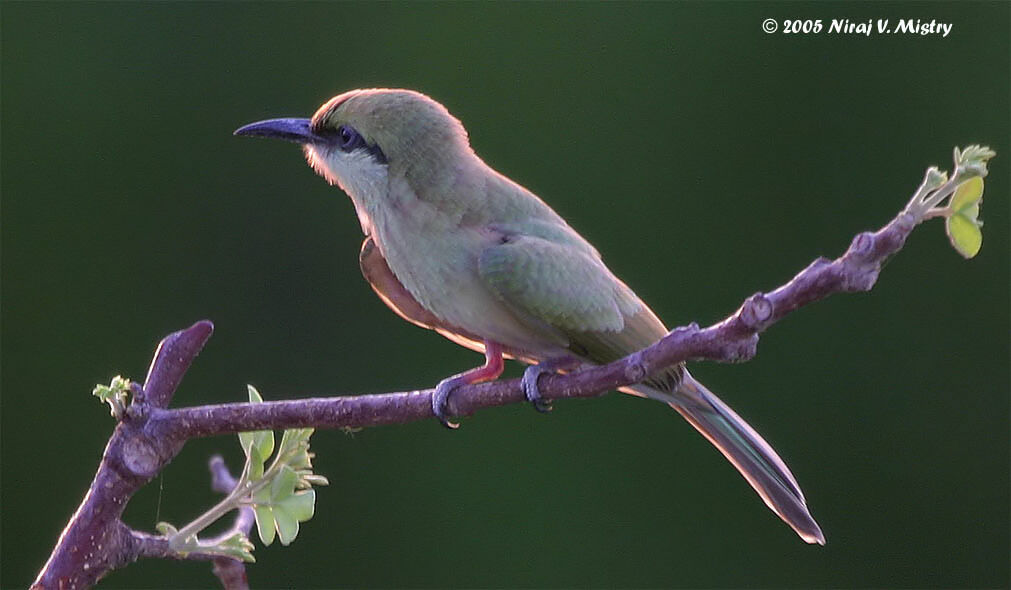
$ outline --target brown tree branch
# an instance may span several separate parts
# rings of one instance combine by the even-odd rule
[[[904,212],[876,233],[865,232],[856,236],[846,254],[832,262],[820,257],[785,285],[767,294],[757,293],[746,300],[736,313],[721,322],[703,329],[694,324],[676,329],[652,346],[610,364],[563,375],[558,374],[544,375],[539,382],[542,396],[549,400],[597,396],[617,387],[640,382],[647,376],[679,362],[694,360],[742,362],[755,356],[759,334],[791,311],[835,293],[870,290],[876,279],[882,262],[900,249],[916,221]],[[431,390],[361,396],[323,397],[252,404],[236,403],[154,411],[150,414],[151,428],[161,437],[178,440],[253,430],[304,427],[327,428],[356,428],[408,422],[431,418]],[[468,415],[480,409],[522,402],[526,398],[517,379],[459,387],[450,398],[449,410],[452,415]]]
[[[111,437],[94,480],[81,505],[68,524],[32,588],[84,588],[92,585],[109,571],[143,557],[182,558],[168,547],[167,538],[131,530],[119,520],[130,497],[153,477],[179,452],[187,439],[246,431],[302,427],[325,428],[357,428],[431,419],[431,390],[356,396],[326,397],[257,403],[236,403],[173,409],[166,408],[184,374],[213,331],[212,323],[203,321],[166,337],[157,349],[144,387],[134,387],[134,396]],[[546,374],[539,381],[542,396],[549,400],[598,396],[617,387],[632,384],[677,363],[692,360],[742,362],[755,356],[759,334],[794,310],[837,293],[869,290],[874,285],[883,262],[900,250],[915,225],[938,211],[935,207],[968,177],[986,175],[985,162],[993,153],[977,147],[982,162],[964,162],[956,149],[956,171],[950,181],[932,167],[905,209],[889,223],[877,231],[857,234],[845,254],[835,260],[817,259],[787,283],[770,292],[751,295],[729,318],[703,329],[695,324],[675,329],[657,343],[612,363],[567,374]],[[480,409],[526,401],[518,379],[459,387],[450,398],[448,410],[451,415],[468,415]],[[221,562],[216,571],[227,588],[241,588],[234,563]],[[252,525],[248,515],[240,514],[236,527]],[[217,556],[191,553],[185,558],[211,560]]]

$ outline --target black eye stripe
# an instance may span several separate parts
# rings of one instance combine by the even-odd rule
[[[344,152],[351,152],[362,147],[374,158],[379,162],[385,164],[387,163],[386,156],[377,144],[369,145],[361,134],[351,126],[346,124],[338,127],[335,134],[336,145]]]
[[[372,145],[367,145],[366,148],[375,160],[382,164],[387,164],[388,162],[386,157],[384,153],[377,144]]]

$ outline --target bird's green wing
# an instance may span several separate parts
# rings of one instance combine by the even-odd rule
[[[524,233],[503,233],[503,242],[486,248],[479,256],[479,273],[490,288],[519,316],[549,324],[569,338],[569,349],[576,355],[596,363],[606,363],[630,354],[655,342],[667,332],[663,324],[633,292],[610,272],[592,249],[565,225],[537,223],[513,229]],[[805,499],[792,473],[770,444],[728,406],[678,365],[666,369],[621,390],[668,403],[724,454],[770,507],[807,542],[824,544],[824,536],[807,508]]]
[[[574,354],[596,363],[610,362],[653,343],[666,333],[665,327],[633,291],[614,275],[582,240],[559,240],[548,233],[538,231],[540,236],[527,233],[506,234],[501,243],[486,248],[479,256],[479,274],[493,292],[521,317],[529,317],[548,324],[567,336]]]

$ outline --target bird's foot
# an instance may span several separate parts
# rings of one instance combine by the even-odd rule
[[[484,365],[442,380],[437,386],[431,399],[433,413],[443,426],[453,429],[459,428],[459,424],[450,421],[446,415],[448,398],[455,389],[463,385],[478,383],[493,380],[500,376],[504,368],[502,348],[498,343],[486,340],[484,343],[485,347],[485,361]]]
[[[538,381],[541,376],[546,373],[551,373],[555,372],[542,364],[528,366],[524,372],[521,381],[521,385],[527,400],[533,405],[534,409],[541,413],[546,413],[552,411],[552,406],[550,401],[544,399],[539,391]]]
[[[455,429],[459,427],[458,423],[450,421],[446,414],[446,408],[449,396],[459,386],[468,383],[467,379],[462,375],[457,375],[442,380],[437,386],[432,396],[432,412],[442,425],[450,429]]]

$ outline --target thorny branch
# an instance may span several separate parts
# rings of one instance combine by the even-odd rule
[[[132,530],[119,518],[134,493],[160,472],[178,453],[188,439],[246,431],[302,427],[325,428],[359,428],[431,419],[431,389],[370,395],[313,398],[259,403],[235,403],[173,409],[167,407],[185,372],[212,333],[213,325],[207,320],[163,338],[156,351],[144,386],[133,385],[133,401],[120,415],[88,493],[62,533],[50,557],[31,588],[36,589],[92,587],[105,573],[144,557],[185,558],[169,549],[167,538]],[[617,387],[642,381],[645,377],[677,363],[693,360],[740,362],[754,357],[760,334],[793,310],[837,293],[867,291],[874,285],[883,262],[900,250],[911,231],[923,220],[935,215],[935,207],[967,177],[986,175],[985,162],[993,152],[973,146],[988,153],[977,168],[961,165],[956,149],[956,170],[950,181],[932,167],[905,209],[879,231],[856,234],[847,251],[834,261],[819,257],[787,283],[767,293],[754,293],[728,318],[704,329],[694,324],[677,328],[653,345],[610,364],[566,374],[547,374],[539,382],[542,397],[549,400],[598,396]],[[526,401],[518,379],[459,387],[451,396],[448,409],[450,415],[468,415],[480,409]],[[215,560],[215,571],[226,588],[245,588],[245,573],[242,565],[231,559],[191,552],[185,559]],[[248,530],[252,522],[250,514],[241,512],[233,528]],[[227,479],[219,480],[223,462],[218,468],[216,489],[228,491]]]

